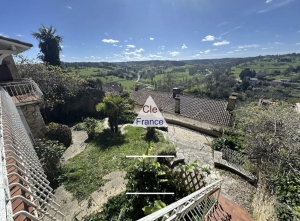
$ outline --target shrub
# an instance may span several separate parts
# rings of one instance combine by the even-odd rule
[[[96,119],[92,118],[87,118],[83,121],[85,122],[85,126],[88,136],[89,140],[90,139],[94,138],[95,134],[95,130],[97,126],[97,124],[98,124]]]
[[[66,148],[62,144],[57,141],[49,140],[39,140],[36,146],[34,146],[36,152],[38,157],[39,157],[42,167],[47,177],[50,182],[52,187],[54,187],[58,186],[59,181],[59,177],[61,173],[61,169],[60,160]]]
[[[51,140],[56,140],[65,145],[65,147],[69,147],[71,145],[72,141],[72,133],[70,128],[66,125],[59,124],[52,122],[46,127],[47,129],[47,131],[46,136]]]
[[[226,136],[219,137],[214,139],[212,143],[212,148],[215,150],[220,151],[223,147],[223,145],[228,147],[234,150],[238,150],[241,149],[242,145],[242,138],[241,138],[237,136],[225,135]]]
[[[145,140],[150,142],[151,141],[158,142],[159,140],[157,132],[154,127],[149,127],[148,126],[147,131],[145,135]]]
[[[170,144],[164,144],[160,149],[155,155],[161,156],[162,155],[169,155],[176,156],[176,150],[174,145]],[[161,164],[169,165],[169,163],[166,159],[166,158],[159,157],[158,159],[157,157],[157,162],[159,162]]]
[[[74,128],[75,131],[85,131],[86,130],[85,123],[79,123],[75,125]]]
[[[120,116],[119,123],[120,124],[133,123],[136,117],[137,116],[133,113],[124,113],[124,114]]]

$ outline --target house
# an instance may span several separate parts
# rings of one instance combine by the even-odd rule
[[[43,95],[37,84],[33,81],[20,78],[12,56],[27,50],[32,46],[31,44],[0,36],[0,220],[18,221],[31,220],[62,220],[63,215],[59,210],[60,206],[52,199],[53,196],[52,189],[49,185],[33,146],[36,137],[43,136],[45,125],[40,113],[38,104],[42,101]]]
[[[271,83],[272,86],[280,86],[284,83],[280,80],[272,80]]]
[[[230,127],[234,120],[232,111],[234,110],[236,97],[237,93],[233,93],[228,100],[229,102],[222,100],[215,100],[184,95],[178,96],[180,92],[179,88],[174,88],[173,93],[152,91],[135,91],[131,92],[131,97],[136,101],[135,112],[138,114],[141,108],[144,104],[149,96],[151,96],[162,114],[166,121],[172,123],[198,130],[202,132],[217,136],[218,132],[217,131],[223,127]]]
[[[248,76],[246,77],[245,77],[247,82],[251,85],[255,85],[259,83],[259,80],[256,78],[251,78]]]
[[[123,87],[120,83],[116,82],[110,82],[106,83],[103,83],[102,85],[102,89],[105,93],[109,93],[118,94],[122,92],[123,91]]]

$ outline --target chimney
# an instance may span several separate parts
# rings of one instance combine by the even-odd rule
[[[233,111],[235,107],[235,104],[237,97],[232,95],[229,97],[227,108],[228,111]]]
[[[180,114],[180,97],[177,95],[175,98],[175,113]]]
[[[181,90],[178,88],[173,88],[173,99],[178,95],[180,94]]]
[[[234,92],[233,93],[232,91],[231,96],[237,97],[238,93]]]

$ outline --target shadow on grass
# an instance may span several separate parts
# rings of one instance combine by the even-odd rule
[[[92,142],[100,149],[106,149],[113,146],[118,146],[123,144],[127,141],[125,141],[125,136],[119,133],[117,134],[113,133],[112,131],[108,129],[104,129],[101,133],[97,133],[95,137]]]

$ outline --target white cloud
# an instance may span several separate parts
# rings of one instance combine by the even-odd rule
[[[157,54],[162,54],[162,52],[158,52]]]
[[[234,30],[241,28],[241,26],[238,26],[233,29]]]
[[[253,44],[251,45],[246,45],[238,46],[239,49],[250,48],[255,47],[253,48],[259,47],[261,46],[257,44]]]
[[[129,48],[135,48],[137,46],[133,45],[126,45],[128,49]]]
[[[278,42],[274,42],[274,44],[278,45],[282,45],[284,43]]]
[[[153,54],[149,54],[148,57],[153,58],[162,58],[162,56],[157,55]]]
[[[104,34],[108,36],[109,36],[109,34],[105,32]]]
[[[216,27],[220,27],[225,25],[229,23],[225,22],[222,22],[218,24],[217,23]]]
[[[216,42],[212,45],[217,46],[226,45],[230,44],[230,42],[225,40],[224,40],[220,42]]]
[[[90,58],[95,59],[95,56],[90,56]]]
[[[59,46],[62,48],[64,48],[64,46],[62,45]]]
[[[210,53],[211,50],[209,49],[207,50],[205,50],[204,53],[206,54]]]
[[[150,37],[150,40],[154,40],[154,38]]]
[[[6,35],[5,35],[2,33],[0,33],[0,36],[5,37],[10,37]]]
[[[175,56],[179,55],[180,53],[181,52],[172,51],[174,52],[169,52],[170,55]]]
[[[114,46],[115,46],[115,47],[119,45],[115,44],[111,45]]]
[[[103,39],[102,42],[107,43],[118,43],[119,41],[118,40],[110,39]]]
[[[262,48],[262,50],[267,50],[269,48]]]
[[[127,42],[127,40],[124,40],[124,42]]]
[[[241,51],[242,50],[236,49],[238,50],[235,50],[227,52],[228,53],[233,53]]]
[[[221,34],[219,35],[222,36],[228,34],[230,32],[226,32]]]
[[[300,45],[300,43],[296,43],[296,45]]]
[[[204,39],[201,40],[204,41],[214,41],[215,39],[215,37],[211,35],[207,35]]]
[[[281,0],[283,1],[278,1],[278,3],[274,4],[276,3],[272,4],[269,8],[262,10],[258,11],[258,13],[264,13],[268,12],[277,8],[279,8],[288,4],[296,0]],[[265,2],[267,3],[272,2],[268,0]]]
[[[188,48],[184,43],[182,46],[182,49],[184,49]]]
[[[125,48],[125,51],[129,51],[128,47],[126,50]]]
[[[72,7],[71,6],[67,6],[68,9],[72,9]]]
[[[65,58],[65,55],[60,55],[60,57]]]
[[[146,51],[142,48],[138,49],[135,50],[136,53],[141,53],[139,52]]]
[[[272,2],[272,0],[266,0],[266,3],[268,3]]]
[[[25,35],[19,34],[18,34],[15,36],[22,37]]]

